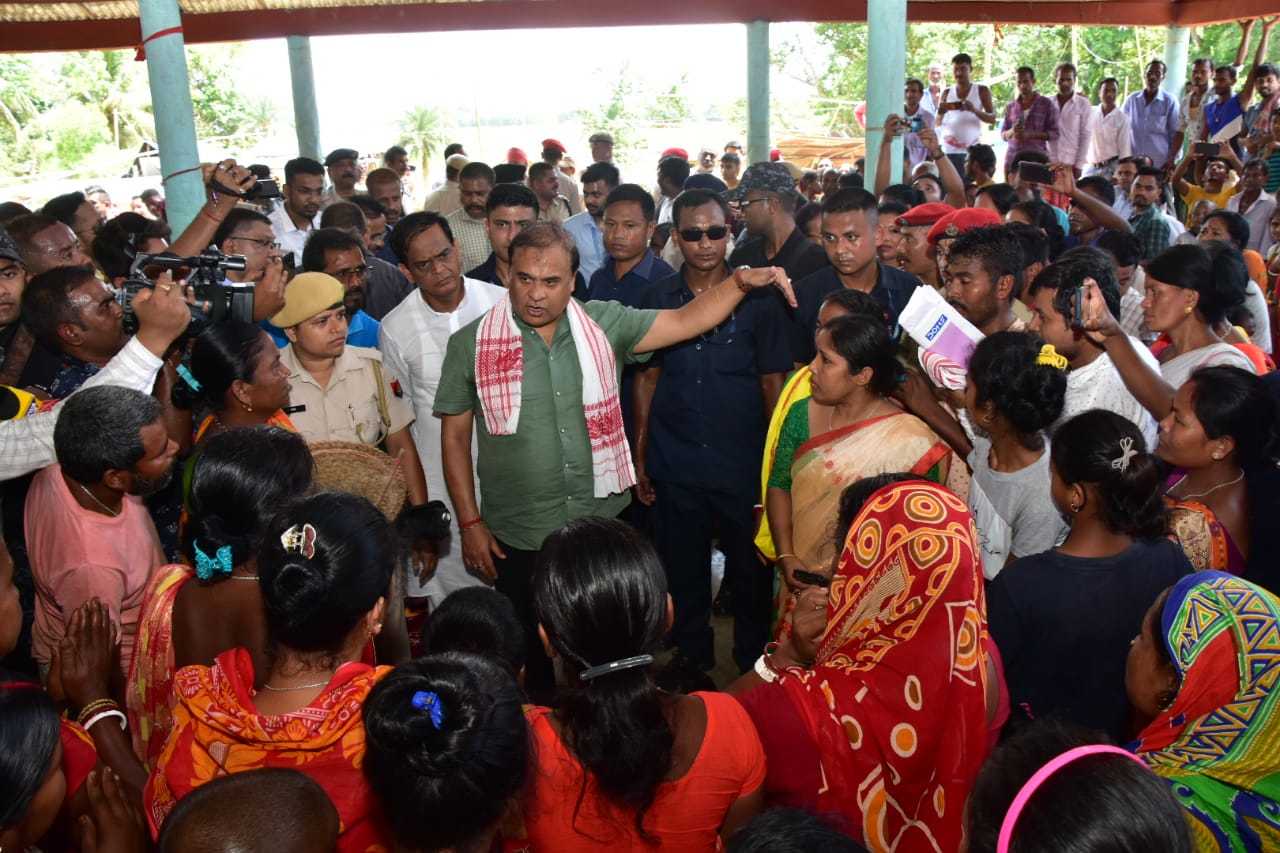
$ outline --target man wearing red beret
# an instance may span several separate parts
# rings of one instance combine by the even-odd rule
[[[999,214],[985,208],[958,208],[938,220],[929,230],[927,236],[927,243],[933,247],[937,268],[945,273],[948,250],[954,239],[969,231],[982,227],[999,225],[1003,222]]]
[[[561,142],[553,138],[549,138],[542,141],[542,150],[541,154],[543,161],[551,165],[555,170],[559,192],[568,201],[571,215],[579,213],[584,210],[580,192],[576,184],[571,178],[560,171],[559,164],[566,153],[566,148]]]
[[[897,222],[902,234],[898,247],[898,266],[938,290],[942,287],[941,275],[931,246],[928,241],[928,232],[937,221],[956,210],[951,205],[940,202],[932,202],[913,207],[906,213],[898,217]]]

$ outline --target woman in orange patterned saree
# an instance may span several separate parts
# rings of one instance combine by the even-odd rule
[[[188,563],[162,566],[151,578],[143,601],[136,642],[141,654],[135,654],[126,687],[126,701],[134,750],[147,767],[152,767],[170,728],[170,704],[174,671],[190,664],[212,665],[218,653],[245,646],[259,671],[266,665],[266,632],[254,550],[270,518],[287,500],[304,495],[312,486],[313,460],[304,440],[296,434],[265,426],[234,429],[214,436],[206,442],[195,466],[189,501],[191,514],[183,532],[183,548]]]
[[[390,669],[359,662],[370,639],[381,631],[392,575],[398,565],[394,534],[384,516],[368,500],[326,491],[300,501],[277,516],[266,531],[257,562],[269,636],[271,665],[264,674],[256,672],[251,656],[242,648],[219,654],[212,666],[188,666],[175,673],[172,728],[144,791],[144,808],[154,835],[178,799],[215,777],[261,767],[289,767],[307,774],[323,788],[337,808],[341,822],[338,851],[358,853],[391,845],[361,768],[365,742],[361,705],[371,689]]]
[[[843,818],[842,830],[874,851],[954,851],[960,847],[965,802],[988,751],[989,708],[995,708],[999,682],[990,667],[980,556],[972,519],[964,502],[943,486],[898,476],[871,493],[853,518],[827,598],[815,587],[798,596],[792,636],[733,687],[757,725],[769,761],[765,795],[774,803],[800,807]]]

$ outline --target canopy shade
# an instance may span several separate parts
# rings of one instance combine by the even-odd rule
[[[294,35],[331,35],[425,31],[747,22],[752,21],[865,21],[868,0],[697,0],[652,0],[646,3],[608,3],[597,0],[443,0],[434,3],[409,0],[181,0],[184,36],[188,43],[243,40]],[[1277,12],[1277,0],[1038,0],[910,0],[907,13],[910,21],[1104,25],[1198,25]],[[139,39],[137,0],[37,0],[24,3],[0,3],[0,52],[117,48],[136,45]]]

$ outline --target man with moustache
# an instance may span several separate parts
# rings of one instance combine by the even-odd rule
[[[431,497],[445,501],[457,522],[458,516],[446,490],[445,475],[440,453],[441,421],[432,414],[447,344],[452,334],[484,313],[506,293],[500,286],[462,276],[460,259],[447,219],[433,212],[407,214],[392,234],[391,245],[399,260],[400,271],[412,281],[416,288],[382,319],[379,347],[388,373],[399,378],[404,401],[415,414],[410,429]],[[425,583],[411,572],[406,595],[413,597],[429,597],[436,606],[452,591],[483,582],[465,568],[457,534],[439,546],[439,560],[434,576]]]
[[[356,186],[362,176],[362,170],[359,164],[359,154],[356,150],[348,148],[341,148],[331,151],[326,157],[324,163],[331,185],[323,201],[322,206],[337,200],[349,200],[356,192]]]
[[[623,430],[617,379],[622,365],[647,361],[649,353],[704,334],[729,321],[748,293],[776,285],[794,307],[789,278],[778,268],[738,269],[694,300],[675,310],[641,310],[610,301],[577,302],[571,298],[577,255],[571,236],[555,223],[538,223],[517,235],[510,248],[514,281],[507,297],[450,339],[434,408],[442,423],[442,447],[449,490],[462,536],[465,561],[511,599],[524,626],[528,651],[527,686],[536,697],[554,685],[550,663],[542,651],[531,601],[531,577],[544,538],[571,520],[588,516],[615,517],[627,507],[635,477],[630,447]],[[484,514],[476,496],[474,474],[478,469]],[[473,467],[473,428],[479,453]]]
[[[307,236],[320,225],[320,204],[324,197],[324,167],[309,157],[297,157],[284,164],[284,184],[281,188],[281,198],[268,217],[271,221],[271,230],[280,246],[280,251],[301,259],[303,249],[307,244]]]
[[[713,536],[725,558],[725,576],[734,617],[734,660],[743,672],[750,667],[768,637],[772,577],[759,566],[753,550],[755,489],[767,422],[792,362],[788,320],[778,301],[764,294],[752,294],[720,325],[699,337],[659,350],[635,379],[635,432],[636,498],[653,508],[656,545],[665,565],[676,615],[670,634],[683,661],[703,671],[714,667],[714,646],[711,626],[710,561]],[[673,204],[673,233],[685,261],[679,272],[653,283],[646,291],[642,308],[678,309],[731,275],[727,263],[729,208],[721,195],[702,189],[688,189]]]
[[[379,168],[370,172],[366,178],[367,193],[384,208],[388,227],[394,227],[404,215],[404,192],[401,177],[391,168]]]
[[[323,228],[317,230],[308,242],[302,257],[301,269],[306,272],[324,273],[340,282],[345,287],[342,300],[346,330],[346,343],[356,347],[370,348],[378,346],[379,322],[364,310],[372,259],[365,256],[362,240],[349,231],[338,228]],[[278,344],[284,345],[276,335]],[[282,335],[287,338],[287,329]]]
[[[484,163],[477,161],[469,163],[460,170],[458,182],[462,206],[446,215],[448,222],[460,255],[461,270],[470,270],[482,264],[492,251],[486,226],[486,202],[495,182],[493,169]]]

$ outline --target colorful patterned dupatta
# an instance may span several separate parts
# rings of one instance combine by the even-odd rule
[[[827,626],[811,670],[790,670],[778,685],[799,712],[821,756],[821,788],[816,794],[820,812],[843,814],[871,851],[956,851],[961,845],[964,804],[987,752],[985,635],[987,630],[980,554],[972,519],[965,503],[945,488],[930,483],[908,482],[888,486],[871,495],[851,527],[830,592]]]
[[[379,817],[373,794],[362,772],[365,735],[361,709],[366,696],[391,667],[374,668],[358,662],[341,665],[321,694],[308,707],[283,715],[259,715],[254,704],[254,670],[249,652],[241,648],[219,654],[213,667],[188,666],[174,674],[173,727],[144,790],[144,809],[154,837],[176,802],[197,787],[221,775],[264,767],[287,767],[307,774],[325,790],[338,812],[341,821],[338,853],[356,853],[390,848],[390,838]]]
[[[1136,753],[1159,775],[1169,781],[1174,794],[1187,814],[1196,851],[1280,851],[1280,714],[1276,709],[1280,694],[1275,688],[1280,674],[1280,599],[1258,586],[1222,572],[1205,571],[1186,576],[1173,587],[1160,618],[1159,633],[1181,678],[1174,703],[1143,730],[1136,744]]]
[[[134,657],[127,680],[125,698],[134,752],[148,769],[153,768],[171,726],[170,702],[174,670],[174,653],[172,635],[172,619],[174,604],[179,591],[186,582],[195,576],[191,567],[181,564],[168,564],[157,570],[149,581],[139,616]]]

